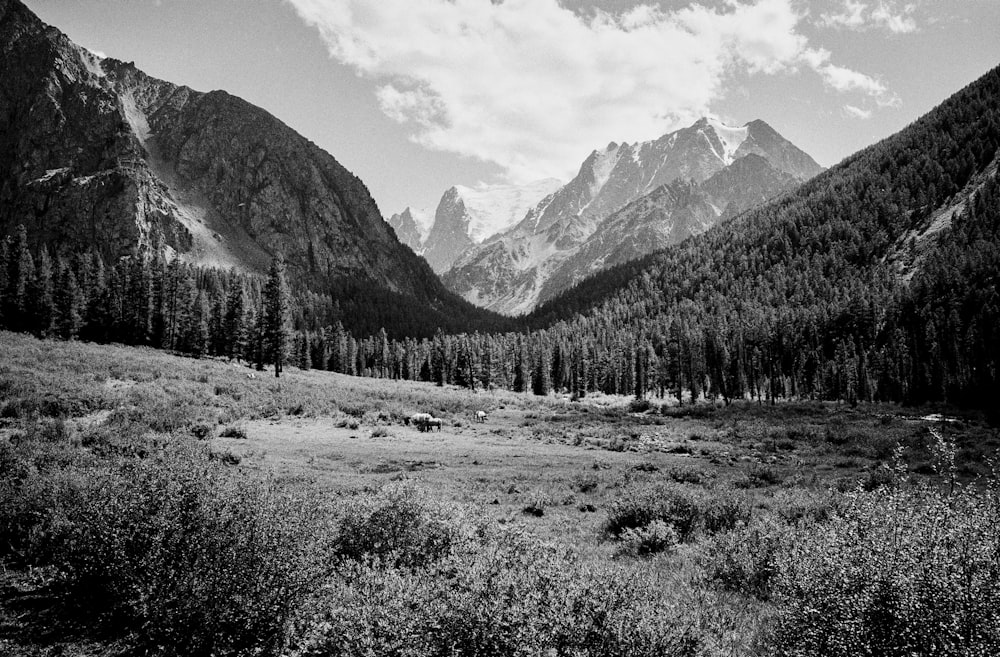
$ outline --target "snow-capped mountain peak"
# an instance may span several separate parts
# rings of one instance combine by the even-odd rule
[[[731,164],[735,161],[735,154],[747,139],[750,131],[748,125],[737,127],[728,126],[717,119],[710,117],[706,117],[705,122],[715,133],[722,145],[723,152],[718,154],[727,166]]]
[[[619,156],[625,144],[620,145],[612,141],[603,151],[594,151],[592,154],[592,161],[591,168],[594,180],[591,184],[590,192],[592,197],[596,196],[610,178],[613,170],[618,161]]]
[[[613,142],[587,156],[574,179],[542,201],[515,227],[462,253],[443,276],[444,284],[470,301],[496,311],[514,314],[525,312],[600,267],[643,255],[653,249],[702,231],[725,214],[762,200],[822,170],[818,164],[762,121],[753,121],[737,128],[712,117],[704,117],[692,125],[649,141],[632,144]],[[602,228],[608,218],[631,203],[666,186],[675,185],[646,204],[639,203],[627,216]],[[733,189],[716,190],[729,184]]]
[[[425,258],[434,270],[440,273],[446,270],[461,253],[518,224],[530,210],[544,198],[561,187],[564,182],[554,179],[545,179],[523,185],[482,183],[474,186],[455,185],[445,191],[434,213],[408,209],[388,219],[399,239]]]
[[[473,187],[458,185],[454,187],[462,200],[468,215],[468,235],[472,241],[478,244],[498,233],[504,232],[519,222],[531,208],[543,198],[561,187],[563,183],[559,180],[550,178],[523,185],[490,185],[482,183]]]

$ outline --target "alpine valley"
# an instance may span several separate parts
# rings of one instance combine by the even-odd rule
[[[433,194],[493,161],[447,160],[459,175],[436,169],[427,150],[401,151],[364,130],[389,117],[392,104],[467,135],[455,106],[491,141],[523,119],[531,133],[516,154],[536,159],[540,176],[566,153],[553,120],[574,132],[593,115],[630,120],[631,90],[679,63],[649,47],[660,31],[684,26],[680,48],[704,58],[715,40],[750,34],[756,40],[719,63],[753,102],[767,90],[816,88],[773,125],[829,125],[829,111],[843,111],[834,140],[916,84],[934,90],[957,69],[934,70],[900,58],[884,94],[850,113],[826,76],[879,93],[883,83],[820,50],[819,4],[793,0],[625,3],[623,0],[240,0],[210,2],[0,0],[0,657],[986,657],[1000,655],[1000,66],[986,71],[900,130],[824,169],[761,119],[730,127],[713,116],[645,143],[610,143],[592,152],[569,183],[451,186],[433,213],[409,208],[385,220],[364,183],[308,139],[262,109],[220,90],[205,93],[151,77],[132,64],[95,55],[44,23],[25,6],[71,8],[65,28],[76,36],[81,15],[121,17],[104,31],[156,54],[212,33],[212,49],[243,41],[245,52],[275,58],[276,43],[295,55],[274,65],[302,88],[312,77],[296,44],[325,59],[345,47],[363,61],[354,72],[336,61],[330,89],[346,104],[308,109],[354,132],[395,195],[424,194],[421,181],[434,180]],[[1000,15],[966,10],[990,2],[938,3],[962,18],[960,39],[922,12],[935,3],[829,0],[848,11],[826,30],[862,45],[850,62],[940,41],[966,64],[996,37],[973,19]],[[509,64],[498,44],[528,45],[512,60],[605,74],[591,94],[620,93],[615,113],[583,114],[581,123],[566,120],[581,96],[531,83],[524,65],[508,77],[467,72]],[[776,16],[809,36],[787,41],[827,68],[775,73],[761,88]],[[397,71],[443,69],[464,89],[451,105]],[[513,111],[492,122],[465,87],[487,88]],[[892,52],[869,45],[886,33],[878,21],[895,16]],[[491,54],[456,65],[454,41]],[[225,81],[262,72],[237,55]],[[258,12],[289,21],[269,38]],[[614,48],[580,48],[596,35]],[[233,23],[207,25],[203,11]],[[573,88],[590,76],[562,76]],[[586,21],[569,4],[593,9]]]

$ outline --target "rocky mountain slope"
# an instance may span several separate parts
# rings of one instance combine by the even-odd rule
[[[707,118],[653,141],[634,144],[611,144],[589,156],[574,179],[534,207],[516,227],[463,254],[443,277],[447,286],[475,304],[506,314],[522,314],[590,273],[623,258],[631,259],[703,231],[714,223],[809,178],[822,170],[813,160],[762,121],[754,121],[737,129]],[[630,203],[680,179],[698,186],[709,185],[693,197],[678,188],[662,193],[631,212],[630,227],[636,234],[622,234],[621,217],[601,230],[602,223]],[[700,220],[672,219],[674,211],[689,212]],[[710,179],[736,164],[738,169],[709,183]],[[754,156],[753,164],[742,163],[749,156]],[[696,204],[689,208],[682,207],[687,200]],[[640,234],[652,239],[632,239]],[[712,211],[705,215],[706,202]]]
[[[539,295],[539,302],[543,303],[598,271],[636,259],[699,234],[747,209],[794,188],[802,182],[799,178],[773,167],[767,159],[753,153],[736,160],[701,184],[679,178],[630,203],[604,220],[587,240],[555,269],[545,282]]]
[[[524,185],[484,185],[473,187],[456,185],[445,191],[426,232],[419,230],[423,225],[410,208],[388,219],[401,240],[419,254],[424,255],[431,267],[440,274],[446,271],[463,252],[508,229],[518,223],[537,202],[559,188],[563,183],[554,179],[545,179]]]
[[[422,254],[424,241],[427,235],[422,217],[408,206],[403,212],[391,215],[387,221],[394,230],[399,241],[409,247],[417,254]]]
[[[106,258],[116,258],[135,249],[165,250],[193,263],[260,272],[275,251],[283,251],[292,274],[314,285],[356,280],[434,304],[452,299],[424,262],[397,241],[363,183],[324,151],[263,110],[220,90],[204,93],[147,76],[130,63],[98,58],[42,22],[17,0],[0,0],[0,234],[10,232],[19,222],[27,225],[32,242],[55,248],[99,248]]]
[[[1000,164],[1000,66],[958,92],[901,131],[844,159],[841,163],[794,189],[694,238],[638,260],[600,272],[536,309],[527,321],[539,329],[583,315],[602,317],[601,326],[628,324],[635,327],[668,325],[667,316],[692,310],[714,326],[737,327],[752,314],[767,327],[757,334],[764,342],[773,340],[773,325],[799,323],[797,330],[824,344],[817,349],[831,351],[848,335],[856,350],[871,349],[870,359],[883,347],[905,345],[907,333],[914,342],[901,359],[886,361],[902,369],[911,368],[926,388],[908,397],[941,393],[943,372],[914,366],[940,349],[941,336],[949,336],[952,359],[964,347],[979,363],[984,341],[996,353],[997,278],[996,205]],[[960,375],[972,379],[987,369],[972,367]]]

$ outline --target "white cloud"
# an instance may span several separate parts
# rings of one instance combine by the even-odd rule
[[[917,8],[916,3],[901,4],[893,0],[881,0],[875,4],[859,0],[844,0],[835,13],[824,13],[820,15],[819,23],[826,26],[861,31],[873,29],[884,29],[897,34],[916,32],[918,27],[913,15]]]
[[[853,118],[862,119],[868,119],[872,117],[873,113],[871,110],[866,110],[846,103],[843,108],[846,115]]]
[[[387,117],[411,127],[413,139],[428,148],[457,153],[500,165],[515,182],[569,176],[595,144],[649,139],[710,112],[711,105],[726,93],[726,82],[732,73],[773,74],[794,72],[803,67],[816,71],[831,90],[886,99],[889,91],[874,78],[830,63],[830,52],[811,48],[799,28],[802,17],[791,0],[728,0],[716,9],[696,4],[671,12],[649,3],[617,15],[598,10],[583,16],[551,0],[288,0],[306,23],[318,29],[332,56],[378,84],[377,98]]]

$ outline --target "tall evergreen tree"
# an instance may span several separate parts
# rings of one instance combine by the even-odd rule
[[[7,285],[3,298],[4,304],[3,315],[7,328],[13,331],[28,331],[30,310],[29,295],[31,283],[34,278],[34,260],[29,249],[25,226],[21,223],[16,231],[8,252]]]
[[[289,341],[290,294],[286,278],[284,258],[279,252],[272,261],[264,294],[265,300],[265,310],[264,337],[266,348],[275,367],[275,376],[279,378],[285,360]]]
[[[30,287],[31,329],[36,336],[44,338],[52,335],[54,331],[55,313],[55,303],[53,291],[53,271],[52,262],[47,249],[43,246],[39,253],[35,274]]]
[[[231,359],[235,358],[239,360],[246,353],[248,334],[247,297],[243,282],[237,278],[234,271],[230,280],[230,289],[226,304],[224,320],[224,329],[225,355]]]
[[[55,291],[55,328],[58,335],[65,340],[73,340],[79,336],[83,323],[84,298],[72,268],[69,264],[60,259],[58,263],[57,284]]]

